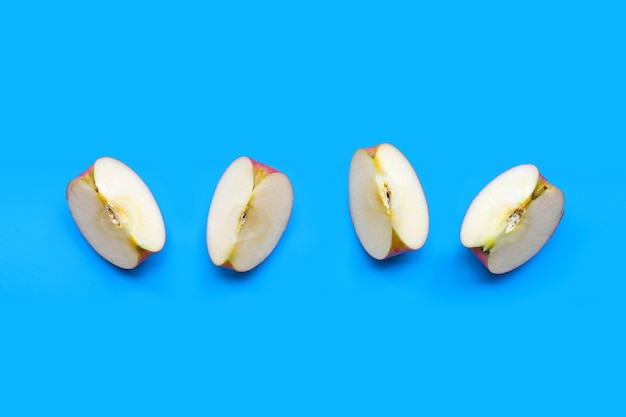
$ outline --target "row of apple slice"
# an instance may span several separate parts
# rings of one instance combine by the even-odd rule
[[[145,259],[163,248],[166,236],[163,218],[158,205],[146,184],[132,169],[120,161],[110,157],[98,158],[85,172],[69,182],[66,194],[70,211],[80,231],[96,252],[113,264],[124,269],[133,269]],[[263,261],[274,249],[287,225],[293,204],[293,192],[291,183],[283,173],[246,157],[239,157],[228,167],[219,181],[212,200],[207,221],[207,246],[211,260],[217,265],[228,267],[238,271],[248,271]]]
[[[462,223],[460,236],[462,244],[473,251],[482,263],[494,274],[506,273],[522,265],[536,254],[546,243],[557,227],[563,214],[564,198],[562,191],[551,184],[540,174],[536,166],[529,164],[522,164],[514,167],[497,176],[474,199],[468,209]],[[403,252],[419,249],[425,244],[429,229],[429,213],[424,191],[412,165],[398,149],[388,144],[382,144],[375,147],[357,150],[352,158],[349,177],[349,199],[351,216],[359,240],[367,252],[376,259],[384,259]]]
[[[113,264],[125,269],[133,269],[150,255],[161,250],[165,242],[165,226],[159,207],[145,183],[130,167],[115,159],[104,156],[68,184],[66,196],[72,216],[84,237],[101,256]],[[556,228],[563,213],[563,193],[544,179],[534,165],[520,165],[501,174],[478,194],[468,209],[461,230],[461,242],[473,251],[492,273],[505,273],[521,265],[541,249]],[[207,222],[207,246],[210,258],[214,264],[242,272],[255,268],[272,252],[286,228],[293,207],[293,189],[288,177],[275,169],[246,157],[239,157],[227,168],[218,183],[211,202]],[[398,149],[388,143],[357,150],[352,157],[349,174],[349,204],[354,228],[363,247],[373,258],[382,259],[424,246],[429,230],[429,213],[424,191],[412,165]]]

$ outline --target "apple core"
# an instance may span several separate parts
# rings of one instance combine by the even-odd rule
[[[106,203],[104,207],[111,220],[116,226],[121,227],[121,223],[119,218],[116,212],[111,205],[107,204]]]
[[[518,225],[522,219],[525,214],[525,210],[520,208],[518,209],[517,209],[511,214],[507,220],[507,225],[506,226],[505,233],[509,233],[513,231]]]
[[[381,193],[381,199],[384,206],[388,215],[392,214],[391,213],[391,196],[392,194],[387,182],[385,178],[383,181],[383,185]]]

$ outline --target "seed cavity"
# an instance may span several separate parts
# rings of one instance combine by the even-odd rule
[[[507,223],[505,231],[505,233],[509,233],[513,231],[518,225],[522,219],[525,214],[525,210],[520,208],[521,209],[516,209],[509,217],[506,222]]]
[[[119,227],[121,226],[121,222],[118,215],[112,206],[106,203],[104,207],[111,220],[115,225]]]
[[[384,180],[382,190],[380,194],[381,194],[381,199],[388,215],[391,214],[391,201],[392,193],[386,181],[387,180]]]

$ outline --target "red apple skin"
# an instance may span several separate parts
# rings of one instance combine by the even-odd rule
[[[268,165],[262,163],[251,158],[249,158],[252,163],[253,167],[253,168],[255,172],[259,170],[264,171],[266,175],[269,175],[276,172],[281,172],[276,169]]]
[[[139,247],[137,249],[139,253],[138,259],[137,266],[146,260],[146,259],[155,254],[155,252],[152,252]]]
[[[380,145],[375,145],[373,146],[372,146],[364,148],[363,149],[370,157],[374,158],[375,155],[377,150]]]
[[[94,173],[95,163],[94,161],[89,167],[76,177],[69,182],[66,188],[66,200],[69,200],[69,195],[70,189],[72,185],[75,181],[84,180],[89,182],[93,184],[95,193],[97,193],[97,188],[95,185]],[[156,253],[146,250],[135,244],[138,252],[137,264],[133,267],[127,269],[133,269],[147,259],[147,258]],[[129,236],[129,240],[133,238]]]
[[[268,165],[262,163],[253,159],[248,157],[248,158],[252,164],[253,170],[254,180],[254,184],[253,188],[259,184],[268,176],[274,173],[281,172],[276,169]]]
[[[89,166],[89,167],[76,177],[69,182],[66,188],[66,200],[69,200],[69,194],[70,188],[73,182],[82,179],[87,179],[92,182],[93,182],[93,172],[95,163]]]
[[[386,257],[382,260],[395,256],[399,255],[406,252],[413,251],[414,249],[408,247],[398,236],[394,230],[392,230],[392,240],[390,249]]]
[[[397,248],[391,248],[389,254],[382,260],[386,259],[399,255],[406,252],[413,251],[413,249],[408,248],[405,246]]]
[[[483,265],[487,268],[488,268],[488,256],[489,256],[488,252],[484,252],[482,248],[478,248],[477,247],[473,248],[470,248],[470,249]]]
[[[79,175],[78,174],[77,178],[81,178],[86,177],[88,176],[93,178],[93,173],[95,165],[95,162],[94,162],[84,171]]]
[[[222,264],[218,266],[223,267],[225,267],[224,268],[232,270],[236,272],[237,272],[234,268],[229,259]]]

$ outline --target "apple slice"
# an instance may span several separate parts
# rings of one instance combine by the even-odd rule
[[[360,242],[369,255],[376,259],[381,260],[407,251],[416,250],[422,247],[426,241],[429,229],[429,215],[427,203],[423,189],[417,174],[408,160],[398,149],[389,144],[381,144],[373,147],[357,149],[352,158],[349,173],[349,204],[352,221]]]
[[[293,204],[293,191],[291,183],[286,175],[273,168],[246,157],[242,156],[231,163],[223,174],[216,187],[209,210],[207,222],[207,246],[210,259],[215,265],[230,268],[239,272],[249,271],[261,263],[273,251],[284,231],[290,218]]]
[[[79,229],[91,246],[104,258],[113,264],[124,269],[133,269],[149,256],[161,250],[165,242],[165,226],[159,207],[147,186],[133,170],[120,161],[110,157],[103,157],[98,159],[83,173],[68,183],[66,196],[71,214]]]
[[[460,237],[463,245],[471,249],[491,273],[500,274],[508,272],[522,265],[535,255],[547,242],[560,222],[564,211],[564,196],[562,191],[551,184],[542,176],[536,166],[529,164],[524,164],[513,167],[495,178],[475,197],[467,211],[461,227]]]

